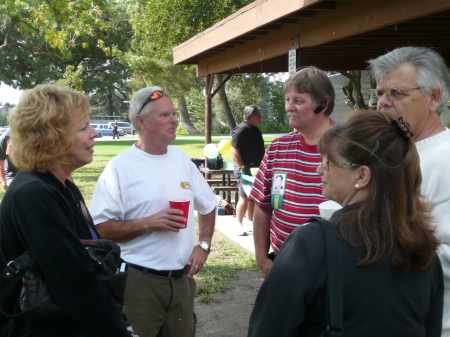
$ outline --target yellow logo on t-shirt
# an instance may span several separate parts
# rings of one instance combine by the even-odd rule
[[[192,190],[191,185],[189,182],[185,182],[181,181],[180,183],[180,187],[183,189],[187,189]]]

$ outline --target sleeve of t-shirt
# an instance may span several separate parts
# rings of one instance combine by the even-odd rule
[[[112,169],[110,165],[107,165],[97,182],[91,201],[89,209],[95,226],[109,220],[124,220],[124,213],[119,191],[117,184],[117,177],[114,170]]]
[[[208,214],[214,210],[217,204],[217,200],[209,185],[201,173],[192,161],[188,158],[189,162],[189,166],[193,183],[194,201],[194,209],[198,211],[200,214],[204,215]]]

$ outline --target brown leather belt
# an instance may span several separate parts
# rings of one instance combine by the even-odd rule
[[[129,266],[137,270],[147,273],[163,277],[169,278],[179,278],[187,274],[187,273],[189,269],[189,265],[186,265],[183,269],[177,270],[168,270],[170,271],[162,270],[160,271],[149,268],[144,267],[130,263],[128,263]]]

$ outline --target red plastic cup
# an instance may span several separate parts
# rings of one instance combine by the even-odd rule
[[[189,212],[190,199],[189,198],[179,197],[173,197],[175,198],[170,198],[169,201],[170,208],[174,209],[178,209],[184,212],[181,216],[186,218],[186,222],[178,221],[174,221],[176,222],[184,225],[184,229],[185,228],[187,227],[187,223]]]

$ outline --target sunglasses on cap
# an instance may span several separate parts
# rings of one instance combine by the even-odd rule
[[[152,92],[143,104],[141,108],[138,113],[138,115],[142,112],[143,108],[151,101],[157,100],[158,99],[164,96],[164,91],[162,90],[157,90]]]

